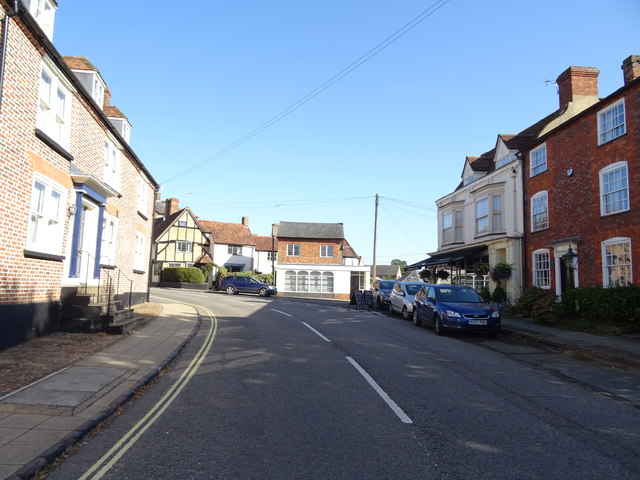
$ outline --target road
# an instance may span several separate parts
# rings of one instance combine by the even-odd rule
[[[618,369],[575,358],[545,346],[500,335],[497,340],[472,336],[437,336],[429,328],[419,328],[389,313],[348,310],[343,303],[274,297],[154,290],[152,301],[178,301],[196,305],[202,316],[202,329],[171,370],[132,402],[121,414],[51,473],[49,479],[429,479],[640,479],[640,372]]]

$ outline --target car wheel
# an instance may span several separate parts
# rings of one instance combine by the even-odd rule
[[[440,336],[444,335],[444,331],[440,318],[437,316],[436,316],[434,321],[434,325],[435,333]]]
[[[412,318],[413,318],[413,324],[416,326],[421,326],[422,324],[421,320],[418,317],[417,309],[414,307]]]
[[[408,310],[405,305],[402,310],[402,316],[404,320],[410,320],[410,315],[411,315],[408,311]]]
[[[234,294],[235,292],[235,288],[232,286],[230,285],[226,287],[226,293],[230,295]]]
[[[261,287],[258,292],[260,296],[264,297],[268,296],[268,292],[267,288],[263,287]]]

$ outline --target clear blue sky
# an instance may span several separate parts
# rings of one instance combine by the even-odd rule
[[[555,85],[548,84],[570,65],[598,67],[601,98],[623,86],[621,63],[630,54],[640,54],[640,3],[636,0],[610,0],[606,3],[586,0],[494,1],[459,0],[439,1],[292,0],[198,1],[193,2],[113,0],[99,3],[83,0],[59,0],[53,40],[61,55],[84,56],[97,66],[112,92],[112,103],[120,108],[133,125],[131,145],[162,188],[162,198],[175,197],[202,219],[236,223],[248,215],[253,234],[270,235],[271,225],[280,221],[343,222],[347,240],[369,265],[373,261],[374,195],[381,195],[378,228],[377,264],[389,264],[395,257],[413,264],[438,248],[435,200],[456,189],[466,155],[478,155],[494,148],[497,134],[517,133],[559,107]],[[228,148],[300,100],[365,55],[431,6],[442,7],[353,71],[291,113],[233,149]]]

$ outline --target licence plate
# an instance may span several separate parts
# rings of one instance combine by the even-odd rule
[[[480,320],[470,319],[469,322],[470,325],[487,325],[487,320]]]

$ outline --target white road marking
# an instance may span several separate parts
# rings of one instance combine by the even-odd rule
[[[325,341],[331,343],[331,340],[326,337],[319,332],[315,329],[305,322],[300,322],[316,334]]]
[[[346,358],[358,371],[387,404],[403,423],[412,424],[412,421],[406,414],[388,395],[375,381],[353,358],[347,356]]]
[[[273,311],[284,315],[290,317],[291,317],[293,316],[285,312],[278,310],[274,309],[270,309]]]

